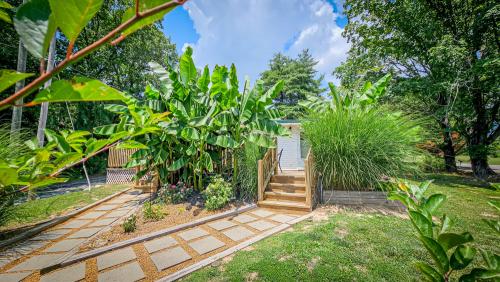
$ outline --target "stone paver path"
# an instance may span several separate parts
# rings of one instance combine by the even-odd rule
[[[149,195],[132,190],[111,199],[67,221],[39,234],[32,238],[0,252],[0,281],[20,281],[26,278],[38,277],[38,270],[54,264],[74,254],[82,244],[100,232],[121,221],[120,219],[137,208]],[[77,281],[85,278],[86,268],[85,263],[80,263],[50,273],[41,277],[41,281]]]
[[[59,280],[46,278],[49,277],[58,277],[64,273],[75,273],[67,278],[78,277],[83,277],[81,264],[85,265],[85,281],[154,281],[178,271],[209,257],[224,251],[273,228],[296,219],[305,213],[290,214],[285,212],[268,210],[257,208],[243,213],[233,217],[229,217],[205,223],[187,230],[183,230],[120,248],[52,271],[41,276],[42,281]]]

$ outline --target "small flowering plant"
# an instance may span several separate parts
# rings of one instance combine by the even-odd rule
[[[188,187],[182,182],[180,182],[176,184],[167,184],[162,187],[162,188],[159,192],[159,196],[161,200],[162,201],[166,203],[177,204],[185,201],[193,194],[194,190],[192,187]]]

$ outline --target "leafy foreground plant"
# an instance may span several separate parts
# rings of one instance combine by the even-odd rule
[[[13,19],[14,26],[22,43],[29,53],[40,60],[40,75],[16,93],[6,95],[6,98],[0,101],[0,110],[4,110],[19,102],[22,107],[22,99],[38,91],[43,84],[74,63],[109,43],[115,45],[134,32],[163,18],[166,13],[185,2],[185,0],[173,1],[136,1],[124,13],[121,24],[106,35],[87,46],[82,46],[75,52],[73,47],[80,33],[101,8],[104,0],[55,1],[51,0],[28,0],[18,8]],[[58,134],[45,131],[50,145],[43,147],[37,146],[35,142],[29,145],[32,152],[27,156],[17,156],[1,155],[0,160],[0,200],[2,205],[9,202],[9,197],[14,193],[26,191],[66,180],[57,176],[65,169],[84,162],[89,158],[105,150],[121,140],[147,133],[143,131],[131,133],[123,131],[106,140],[87,139],[81,138],[91,133],[77,132],[69,132]],[[44,102],[93,101],[103,101],[118,100],[126,102],[127,98],[125,94],[97,80],[79,77],[68,80],[55,81],[51,86],[38,93],[27,105],[34,106]],[[57,36],[65,37],[69,42],[66,52],[66,57],[52,69],[45,70],[49,42],[56,36],[56,30],[62,31]],[[34,75],[30,73],[20,73],[13,70],[0,70],[0,93],[4,94],[16,83]],[[12,20],[0,9],[0,19],[7,22]],[[12,8],[1,0],[0,8]],[[130,141],[125,146],[138,146]],[[52,142],[50,136],[55,137]]]
[[[442,194],[433,194],[428,197],[423,196],[432,181],[428,181],[417,185],[401,182],[398,186],[399,190],[393,191],[389,194],[389,199],[393,200],[397,200],[404,204],[408,209],[408,214],[413,226],[418,233],[418,237],[434,261],[435,267],[425,262],[418,262],[416,266],[425,276],[430,281],[449,281],[451,276],[454,271],[461,271],[471,264],[476,256],[477,249],[471,245],[473,238],[469,232],[465,232],[461,234],[450,232],[454,222],[448,216],[444,215],[436,221],[434,216],[436,212],[446,199],[446,196]],[[469,272],[461,275],[458,281],[498,281],[500,278],[500,256],[487,250],[479,249],[480,252],[486,265],[480,268],[474,268]],[[498,220],[496,224],[498,227]]]
[[[205,206],[208,210],[215,210],[223,208],[230,200],[233,195],[233,190],[230,183],[226,182],[222,177],[216,176],[208,186],[206,190],[202,193],[206,199]]]

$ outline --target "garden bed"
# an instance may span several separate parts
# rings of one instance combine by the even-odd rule
[[[244,205],[244,202],[233,202],[222,209],[213,211],[209,211],[205,208],[187,203],[160,205],[162,211],[164,215],[162,219],[157,221],[147,220],[144,219],[143,212],[144,207],[137,211],[136,230],[133,232],[125,233],[121,224],[116,224],[109,230],[101,234],[80,247],[80,252],[83,252],[110,245],[122,241],[131,239],[150,233],[177,225],[190,222],[203,217],[221,213]]]

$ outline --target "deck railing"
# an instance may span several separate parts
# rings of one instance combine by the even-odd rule
[[[311,151],[310,149],[309,151],[306,158],[304,162],[305,179],[306,191],[306,205],[312,208],[314,201],[313,197],[314,197],[316,193],[312,191],[316,189],[317,179],[317,175],[314,166],[314,156]]]
[[[278,166],[278,159],[277,152],[275,148],[270,148],[266,153],[262,159],[258,161],[258,201],[264,200],[264,193],[267,186],[273,174],[277,174]]]

